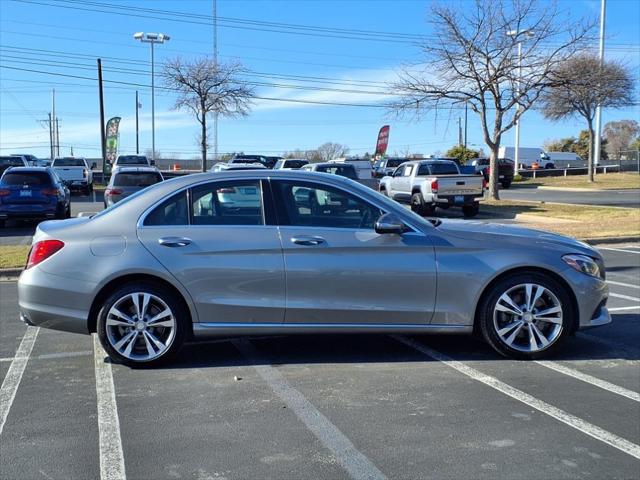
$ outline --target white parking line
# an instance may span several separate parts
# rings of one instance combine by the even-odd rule
[[[107,354],[103,349],[96,334],[93,335],[96,385],[100,460],[100,480],[124,480],[126,477],[118,414],[111,365],[105,358]]]
[[[640,446],[560,409],[534,397],[499,380],[494,377],[485,374],[459,361],[453,359],[433,349],[406,337],[394,335],[393,338],[436,360],[440,361],[446,365],[475,380],[485,384],[498,391],[570,426],[635,458],[640,459]]]
[[[640,305],[637,305],[635,306],[620,307],[608,308],[609,313],[610,312],[626,311],[640,309]]]
[[[640,302],[640,298],[638,297],[628,296],[610,292],[609,295],[611,297],[623,299],[633,301]]]
[[[607,283],[611,285],[626,287],[626,288],[639,289],[640,291],[640,285],[636,284],[632,284],[620,282],[615,281],[607,280]]]
[[[358,450],[349,439],[305,398],[303,394],[290,385],[277,369],[270,366],[263,360],[255,347],[246,339],[232,340],[233,345],[249,360],[253,363],[253,367],[264,381],[268,384],[273,391],[296,415],[328,450],[332,452],[338,462],[353,479],[383,479],[387,478],[367,457]]]
[[[93,355],[94,351],[78,351],[74,352],[64,352],[48,354],[44,354],[36,356],[30,357],[33,359],[53,359],[68,358],[84,356]],[[0,359],[0,363],[4,362],[13,361],[15,357],[5,357]],[[24,358],[23,356],[19,358]]]
[[[541,361],[534,361],[538,364],[560,373],[567,375],[605,390],[625,397],[640,403],[640,393],[622,387],[600,379],[553,361]]]
[[[16,393],[21,380],[39,331],[39,327],[28,327],[16,352],[13,362],[12,362],[0,388],[0,436],[2,432],[10,409],[15,398]]]
[[[615,251],[619,252],[636,254],[640,255],[640,251],[631,250],[625,249],[614,248],[604,247],[596,247],[598,250]],[[634,247],[629,247],[632,248],[636,248]]]

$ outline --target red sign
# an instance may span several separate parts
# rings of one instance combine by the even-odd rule
[[[386,125],[381,128],[379,132],[375,151],[375,155],[381,155],[381,156],[385,154],[387,149],[389,138],[389,133],[390,129],[389,125]]]

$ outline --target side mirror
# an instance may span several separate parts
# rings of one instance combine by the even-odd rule
[[[97,164],[98,163],[94,162],[91,164],[91,168],[92,170],[97,168]]]
[[[395,214],[391,213],[381,215],[375,223],[375,229],[376,233],[381,234],[396,234],[400,235],[406,231],[406,226]]]

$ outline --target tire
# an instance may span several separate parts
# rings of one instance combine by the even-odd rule
[[[509,189],[511,185],[511,181],[505,181],[501,182],[502,189]]]
[[[559,282],[547,275],[536,272],[509,275],[502,279],[485,291],[479,305],[478,312],[477,325],[484,339],[500,354],[510,358],[528,360],[550,355],[559,348],[572,329],[574,314],[573,305],[569,293]],[[559,308],[561,310],[548,313],[541,320],[535,316],[542,311]],[[531,286],[529,298],[535,301],[527,307],[527,285]],[[511,306],[502,298],[506,296],[511,300]]]
[[[91,193],[92,193],[94,189],[93,187],[93,183],[90,183],[88,187],[88,192]]]
[[[90,194],[90,190],[89,186],[85,187],[84,187],[82,191],[82,195],[87,196],[91,195]]]
[[[65,212],[65,218],[71,218],[71,211],[70,204],[69,204],[66,209]]]
[[[185,308],[177,298],[175,292],[159,284],[144,281],[126,284],[118,288],[105,300],[98,314],[97,331],[100,342],[110,358],[117,362],[133,367],[153,367],[168,361],[178,353],[187,335],[189,316]],[[137,310],[134,301],[136,297],[138,305],[142,310],[146,294],[149,295],[144,321],[140,322],[136,316]],[[126,319],[115,313],[116,309],[127,316]],[[149,326],[148,322],[155,317],[154,325]],[[163,312],[169,311],[167,315],[157,317]]]
[[[555,165],[552,163],[547,163],[544,168],[547,169],[555,169]]]
[[[430,215],[436,210],[433,206],[425,204],[422,194],[419,192],[414,192],[411,197],[411,208],[413,212],[421,216]]]
[[[387,192],[386,188],[380,188],[379,191],[379,193],[387,197],[389,196]]]
[[[469,218],[474,217],[479,213],[479,203],[477,202],[471,205],[465,205],[462,207],[462,211],[465,218]]]

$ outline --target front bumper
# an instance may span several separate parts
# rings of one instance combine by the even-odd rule
[[[562,276],[566,279],[571,286],[574,292],[578,308],[578,316],[577,329],[582,329],[591,328],[608,324],[612,321],[611,316],[606,306],[609,294],[609,289],[604,279],[593,277],[577,271],[571,268],[562,272]]]

